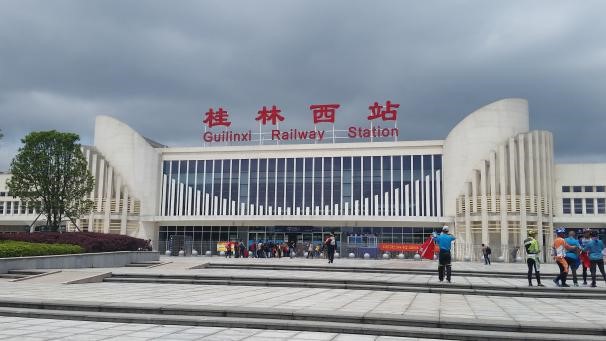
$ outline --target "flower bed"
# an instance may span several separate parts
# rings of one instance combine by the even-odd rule
[[[33,233],[21,232],[10,233],[0,233],[0,240],[5,240],[20,241],[34,243],[61,244],[68,244],[77,245],[83,248],[86,253],[97,252],[130,251],[136,251],[146,246],[145,240],[124,235],[96,233],[88,232],[68,232],[64,233],[52,232],[37,232]]]
[[[0,242],[0,258],[11,257],[43,256],[48,255],[76,254],[84,252],[84,250],[81,246],[68,244],[58,244],[36,243],[31,243],[19,241],[4,240]]]

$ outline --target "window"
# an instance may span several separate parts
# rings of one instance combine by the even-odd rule
[[[562,186],[562,192],[570,192],[570,186]]]
[[[584,191],[587,192],[593,192],[593,186],[584,186]]]
[[[606,199],[604,198],[598,198],[597,201],[597,213],[600,214],[606,214]]]
[[[594,199],[592,198],[586,198],[585,200],[586,214],[594,214]]]
[[[578,198],[575,198],[574,201],[574,213],[577,214],[581,214],[583,213],[582,208],[582,199]]]
[[[596,192],[606,192],[606,186],[596,186]]]
[[[563,210],[563,214],[570,214],[571,212],[571,199],[567,198],[564,198],[562,204]]]
[[[582,186],[573,186],[573,192],[582,192]]]
[[[0,196],[3,196],[1,197],[6,196],[6,192],[0,192]]]

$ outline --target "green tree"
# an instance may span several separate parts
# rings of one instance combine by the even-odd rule
[[[23,146],[19,149],[18,153],[11,163],[10,168],[11,177],[6,184],[12,196],[20,198],[22,202],[35,209],[42,215],[46,216],[46,225],[51,230],[56,232],[65,216],[75,224],[74,220],[91,211],[94,203],[87,197],[94,187],[94,179],[88,170],[86,160],[81,150],[77,134],[53,131],[33,132],[22,138]]]

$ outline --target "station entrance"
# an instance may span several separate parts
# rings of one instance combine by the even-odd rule
[[[253,232],[248,232],[248,245],[261,242],[264,243],[272,243],[277,245],[281,244],[294,242],[296,251],[298,255],[302,255],[308,248],[310,243],[314,245],[314,250],[316,246],[322,246],[324,240],[332,233],[334,234],[339,247],[341,243],[341,232],[319,227],[273,227],[273,232],[270,228],[265,231]]]

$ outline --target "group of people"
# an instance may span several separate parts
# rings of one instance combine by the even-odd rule
[[[605,248],[604,242],[599,239],[597,230],[585,229],[581,238],[577,239],[575,232],[571,230],[567,233],[565,228],[557,228],[556,237],[552,246],[552,256],[559,268],[559,275],[552,281],[559,287],[570,287],[567,283],[568,273],[572,272],[573,285],[578,287],[577,270],[582,265],[583,285],[587,285],[587,268],[591,275],[591,287],[596,287],[596,271],[599,270],[606,283],[606,273],[604,267],[603,252]],[[438,276],[440,283],[445,279],[450,283],[452,274],[451,265],[451,252],[452,242],[457,238],[449,233],[449,226],[444,226],[440,234],[434,233],[432,239],[439,246],[438,262]],[[528,232],[528,238],[524,240],[524,247],[526,251],[528,285],[533,287],[532,276],[533,272],[535,273],[537,285],[543,287],[540,275],[540,245],[536,238],[536,231],[532,230]],[[486,245],[482,243],[482,253],[486,264],[490,264],[491,249]]]
[[[226,243],[225,257],[229,258],[233,257],[238,258],[274,258],[288,257],[292,258],[296,256],[296,243],[292,241],[281,243],[276,243],[272,241],[265,242],[261,241],[251,243],[248,249],[242,241]],[[330,233],[320,246],[312,243],[307,244],[307,258],[314,258],[314,253],[318,254],[322,253],[327,257],[329,263],[333,263],[337,245],[335,235]]]
[[[249,248],[249,252],[252,258],[278,258],[287,257],[294,258],[296,251],[296,243],[293,241],[280,243],[276,243],[272,241],[259,241],[251,243]]]
[[[569,270],[573,273],[573,285],[578,287],[577,270],[582,264],[583,270],[583,284],[587,286],[587,268],[589,268],[591,275],[591,287],[596,287],[596,268],[599,269],[604,280],[606,283],[606,274],[604,268],[603,251],[605,246],[602,240],[600,240],[596,230],[585,229],[581,238],[577,239],[574,231],[569,231],[566,238],[566,228],[558,228],[556,232],[557,237],[554,241],[553,250],[553,256],[560,270],[560,274],[552,281],[558,286],[566,287],[570,286],[566,282]]]

